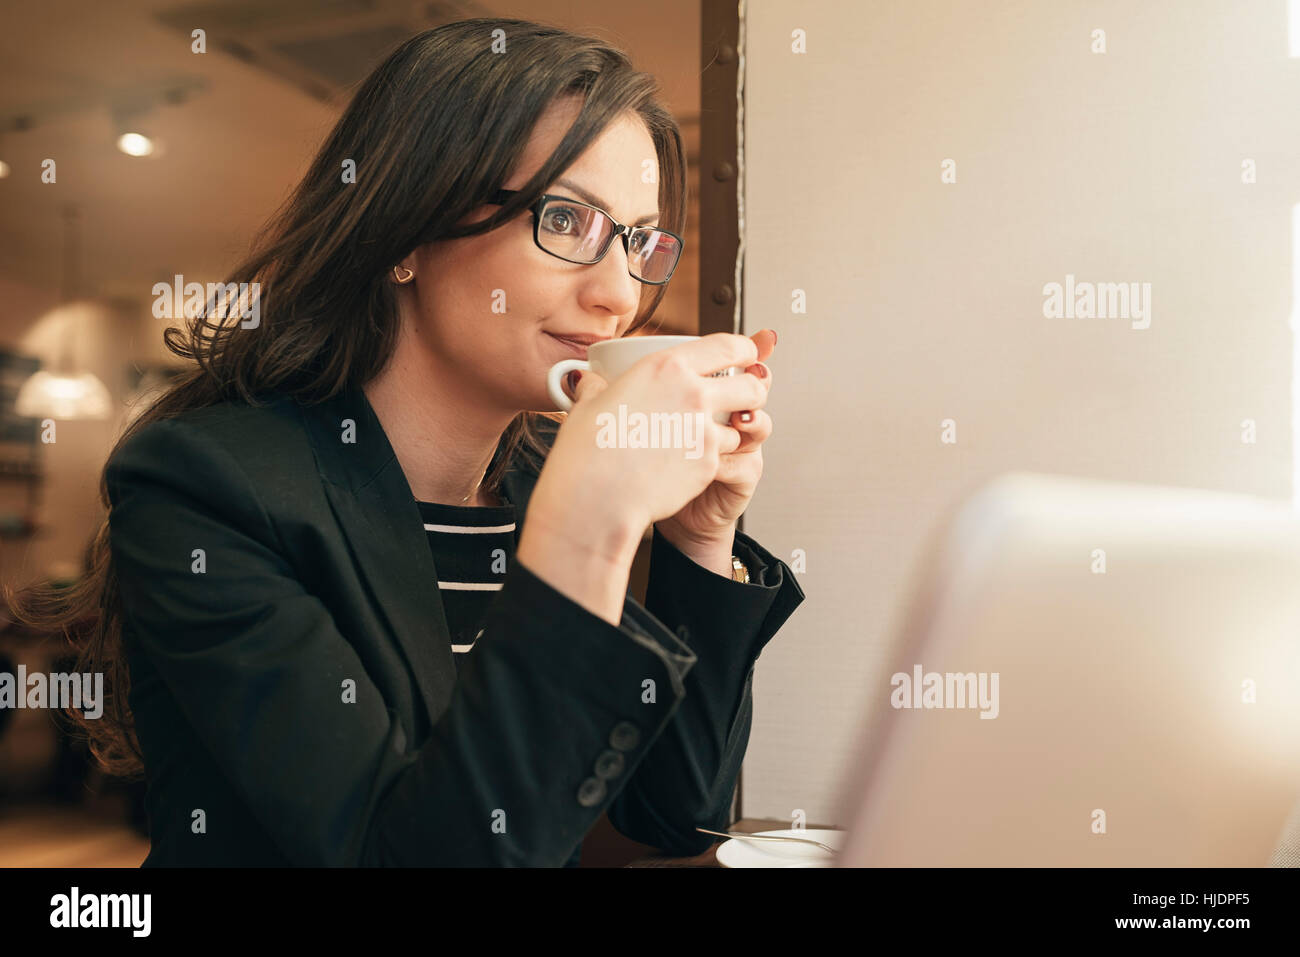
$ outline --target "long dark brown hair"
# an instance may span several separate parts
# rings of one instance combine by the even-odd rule
[[[245,330],[239,312],[210,309],[163,333],[166,347],[194,365],[130,423],[108,456],[150,422],[226,401],[259,405],[278,392],[316,403],[369,381],[382,370],[396,345],[399,328],[391,268],[420,244],[484,233],[517,216],[571,165],[608,124],[629,111],[640,117],[654,141],[660,168],[659,197],[662,226],[680,234],[686,218],[686,168],[680,128],[660,102],[655,78],[634,69],[625,53],[598,40],[525,20],[476,17],[422,32],[403,43],[364,81],[290,197],[260,232],[248,258],[232,270],[226,282],[260,283],[261,324]],[[68,710],[105,773],[138,778],[144,765],[128,704],[129,672],[122,651],[122,614],[105,519],[87,547],[84,576],[65,589],[43,581],[18,594],[7,585],[3,593],[13,619],[47,634],[61,631],[75,650],[78,672],[105,673],[104,712],[96,721]],[[479,223],[455,225],[503,185],[519,159],[538,119],[553,101],[566,95],[583,98],[582,110],[555,151],[512,201]],[[541,431],[563,415],[522,411],[503,433],[483,485],[494,490],[516,453],[545,458]],[[628,333],[641,329],[656,311],[667,286],[642,286],[642,302]],[[103,471],[98,489],[104,509],[112,508]],[[355,162],[355,182],[343,182],[346,160]]]

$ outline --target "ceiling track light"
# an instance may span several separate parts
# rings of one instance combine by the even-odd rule
[[[112,111],[112,120],[116,147],[120,152],[133,157],[143,157],[155,154],[156,144],[149,125],[145,122],[144,117],[150,111],[147,104],[136,103],[129,106],[117,106]]]
[[[184,105],[209,87],[205,78],[181,76],[145,86],[118,90],[110,94],[95,97],[73,96],[41,103],[39,107],[19,106],[17,111],[0,117],[0,140],[6,139],[5,134],[24,132],[35,128],[37,112],[41,121],[93,112],[109,112],[116,148],[130,156],[158,156],[163,153],[165,144],[157,138],[146,119],[159,107]],[[0,179],[6,175],[4,155],[0,154]],[[0,141],[0,151],[5,147]]]
[[[155,147],[153,139],[145,134],[134,130],[120,133],[116,140],[116,145],[120,152],[130,156],[139,157],[148,156],[154,153]]]

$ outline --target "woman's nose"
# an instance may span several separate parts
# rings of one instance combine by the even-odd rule
[[[603,259],[590,267],[596,278],[594,295],[600,297],[601,303],[613,313],[621,315],[633,311],[639,303],[642,283],[630,273],[627,246],[627,233],[615,238]]]

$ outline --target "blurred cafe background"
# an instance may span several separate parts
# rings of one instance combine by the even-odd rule
[[[662,0],[649,11],[590,0],[529,0],[525,2],[385,2],[381,0],[270,0],[190,3],[183,0],[124,0],[110,4],[56,0],[39,4],[6,4],[0,34],[0,580],[17,588],[41,578],[68,583],[80,575],[84,550],[104,517],[97,485],[107,453],[133,413],[181,366],[162,344],[166,321],[152,316],[153,285],[179,275],[217,281],[295,184],[355,86],[393,47],[413,34],[452,20],[484,16],[530,18],[614,41],[657,78],[687,142],[691,204],[683,257],[659,312],[661,333],[699,333],[699,184],[703,6],[698,0]],[[137,866],[149,850],[141,784],[104,777],[57,712],[0,708],[0,866]],[[29,633],[0,610],[0,672],[73,671],[59,636]],[[732,282],[737,231],[734,175],[710,181],[722,203],[711,221],[731,237],[715,267],[724,287]],[[650,850],[620,837],[604,822],[585,846],[583,865],[633,857]],[[735,56],[722,95],[719,153],[735,140]],[[716,328],[730,328],[735,296],[708,304]],[[735,4],[711,12],[720,35],[736,36]],[[641,550],[632,585],[643,593],[649,551]],[[207,54],[191,53],[194,28],[206,30]],[[55,159],[55,183],[41,181],[46,158]],[[54,442],[42,437],[41,421],[55,419]]]

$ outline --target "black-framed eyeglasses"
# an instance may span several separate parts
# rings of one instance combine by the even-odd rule
[[[644,284],[661,285],[668,282],[679,260],[683,244],[682,238],[671,231],[651,226],[632,227],[616,222],[608,213],[598,208],[557,194],[544,194],[530,207],[534,220],[533,234],[536,245],[545,252],[567,261],[582,264],[592,264],[602,261],[616,236],[622,236],[627,253],[629,274]],[[500,188],[486,202],[501,206],[519,191]]]

